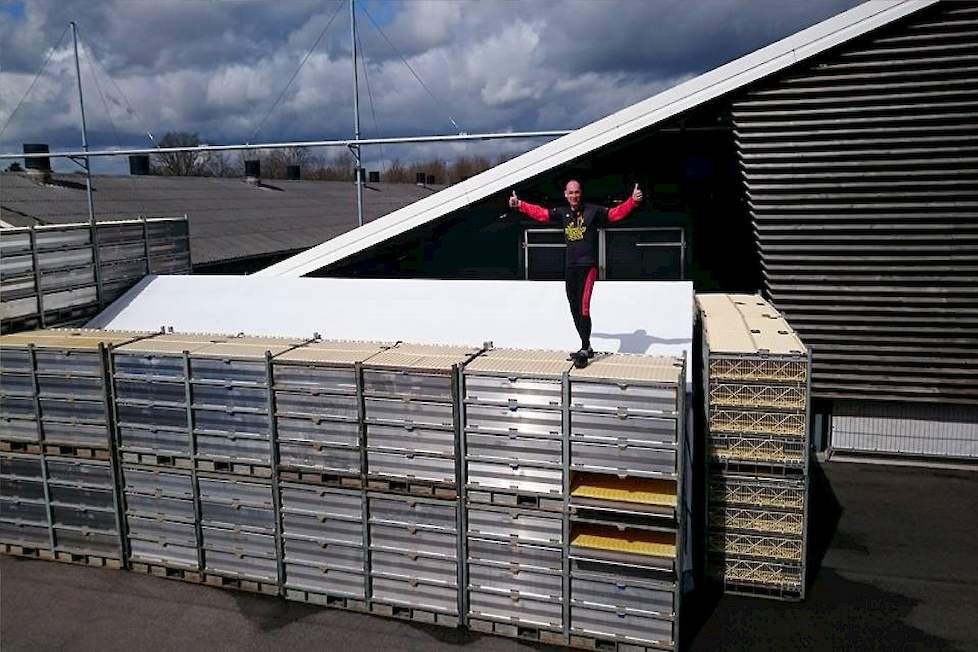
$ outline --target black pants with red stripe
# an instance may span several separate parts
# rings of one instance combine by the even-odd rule
[[[566,267],[565,274],[565,287],[568,301],[575,327],[580,336],[583,350],[589,348],[592,325],[589,306],[594,282],[597,276],[597,267],[592,265],[571,265]]]

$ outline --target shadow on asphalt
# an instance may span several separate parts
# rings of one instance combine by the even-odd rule
[[[948,642],[907,624],[912,612],[919,602],[901,594],[884,590],[869,582],[857,582],[844,578],[832,569],[823,569],[817,585],[804,603],[790,603],[760,598],[725,596],[699,633],[698,640],[693,640],[694,632],[686,640],[685,650],[822,650],[875,649],[926,650],[947,649]]]
[[[272,632],[297,622],[305,618],[322,612],[322,608],[314,605],[292,601],[280,600],[261,595],[255,595],[239,591],[229,591],[229,595],[233,597],[238,611],[250,622],[263,632]]]
[[[823,559],[835,539],[843,509],[821,465],[814,461],[810,468],[809,509],[809,538],[807,552],[807,590],[810,591],[821,569]]]

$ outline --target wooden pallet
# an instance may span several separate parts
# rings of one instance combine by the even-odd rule
[[[62,551],[52,551],[47,549],[0,543],[0,554],[25,558],[59,562],[114,569],[123,569],[123,562],[118,559],[108,558],[96,555],[66,552]]]
[[[285,470],[279,469],[279,479],[282,481],[321,485],[326,486],[356,489],[360,489],[364,486],[362,480],[359,476],[353,477],[320,472],[294,469]]]
[[[327,607],[344,609],[363,612],[367,611],[366,601],[362,599],[346,596],[342,596],[285,587],[282,593],[286,599],[301,602]]]
[[[526,640],[536,641],[553,645],[567,645],[567,640],[562,632],[525,624],[499,622],[471,616],[468,619],[468,625],[471,630],[483,633],[491,634]]]
[[[386,493],[404,494],[436,498],[457,499],[457,488],[453,485],[411,480],[393,480],[385,478],[368,478],[367,485],[368,490]]]
[[[245,463],[225,462],[205,460],[197,460],[195,464],[197,471],[224,473],[267,479],[272,477],[271,468],[267,466]]]
[[[470,486],[467,490],[467,498],[470,503],[489,504],[509,507],[524,508],[555,512],[562,512],[564,508],[562,496],[545,496],[515,492],[505,492],[490,490],[476,486]]]
[[[220,588],[238,590],[247,592],[274,596],[279,594],[279,588],[276,584],[207,573],[204,573],[204,584]]]
[[[146,465],[188,469],[193,468],[192,459],[173,456],[161,455],[149,453],[139,453],[122,451],[121,455],[123,463],[130,463]]]
[[[370,612],[377,615],[448,627],[459,627],[459,616],[446,614],[430,610],[374,601],[370,604]]]
[[[40,444],[31,442],[13,441],[6,440],[4,441],[0,441],[0,451],[5,452],[20,453],[36,455],[41,454],[42,448]]]
[[[131,561],[130,565],[130,569],[135,572],[146,574],[169,579],[174,579],[198,584],[203,583],[203,574],[198,571],[182,568],[142,562]]]
[[[111,460],[111,454],[109,450],[84,446],[65,445],[57,444],[44,444],[44,451],[47,455],[99,460],[106,461]]]
[[[664,642],[658,643],[637,643],[584,635],[571,634],[568,647],[605,652],[657,652],[661,650],[675,650],[675,643]]]

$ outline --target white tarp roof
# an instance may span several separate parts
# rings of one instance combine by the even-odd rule
[[[567,306],[563,282],[491,281],[400,279],[340,279],[326,278],[270,279],[236,276],[148,276],[86,325],[94,329],[157,330],[165,326],[181,332],[311,337],[314,332],[331,339],[479,345],[488,340],[498,347],[574,351],[581,346]],[[692,282],[599,281],[592,297],[593,347],[598,351],[687,356],[687,375],[691,373],[691,352],[694,308]]]
[[[694,78],[586,126],[460,183],[257,272],[256,276],[298,277],[341,260],[496,193],[504,192],[517,184],[700,104],[725,94],[930,5],[938,0],[872,0]]]

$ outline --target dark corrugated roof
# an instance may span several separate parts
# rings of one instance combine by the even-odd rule
[[[356,227],[356,196],[353,182],[266,180],[260,187],[235,178],[142,176],[94,176],[93,181],[93,200],[98,221],[129,219],[139,216],[176,216],[185,214],[189,216],[192,260],[195,265],[304,249],[318,244]],[[0,219],[13,226],[82,222],[88,219],[83,176],[54,174],[50,184],[39,184],[23,173],[3,173],[0,177]],[[364,220],[373,220],[429,195],[442,187],[423,188],[412,184],[367,184],[364,190]]]

